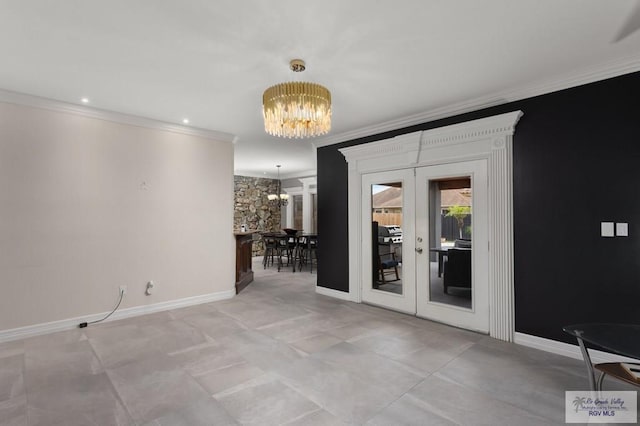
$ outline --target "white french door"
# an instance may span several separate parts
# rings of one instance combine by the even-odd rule
[[[418,251],[416,255],[416,312],[418,316],[485,333],[489,331],[488,256],[487,160],[470,161],[416,168],[416,238]]]
[[[362,175],[362,248],[364,255],[362,261],[362,300],[368,303],[415,315],[416,309],[415,260],[413,254],[415,247],[413,240],[404,238],[399,242],[398,237],[391,234],[385,225],[397,225],[402,229],[404,235],[412,235],[414,231],[415,206],[413,199],[415,182],[413,168]],[[384,202],[376,204],[382,198],[386,198]],[[399,223],[389,223],[399,218]]]
[[[473,330],[488,333],[489,329],[487,175],[487,160],[469,161],[374,173],[362,175],[362,300],[368,303]],[[402,229],[402,236],[394,235],[398,227]]]

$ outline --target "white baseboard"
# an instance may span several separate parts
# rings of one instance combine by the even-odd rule
[[[225,291],[207,294],[151,304],[127,308],[115,311],[105,322],[179,308],[233,298],[235,295],[235,289]],[[95,314],[61,320],[5,330],[0,330],[0,343],[15,340],[61,331],[77,328],[80,323],[95,321],[104,317],[108,312]]]
[[[316,284],[316,293],[327,296],[343,300],[351,301],[350,294],[350,293],[324,287],[318,286]]]
[[[527,334],[516,332],[514,338],[514,342],[521,345],[572,358],[582,360],[583,358],[579,346],[557,341]],[[638,363],[637,359],[625,357],[597,350],[588,349],[591,359],[593,363],[620,362],[633,362]]]

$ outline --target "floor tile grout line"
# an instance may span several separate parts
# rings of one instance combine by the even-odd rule
[[[474,343],[462,352],[432,373],[431,375],[437,378],[462,387],[472,392],[477,393],[482,392],[482,390],[475,387],[470,386],[466,383],[454,380],[442,374],[440,371],[453,361],[457,359],[470,349],[478,343]],[[495,400],[503,404],[511,407],[517,410],[524,411],[534,416],[541,417],[547,420],[553,421],[557,421],[557,419],[553,419],[537,412],[532,412],[529,408],[520,406],[515,404],[510,401],[499,398],[490,397],[489,399]]]
[[[320,412],[324,409],[322,407],[318,406],[319,408],[305,413],[287,421],[283,423],[280,423],[279,426],[285,426],[290,424],[314,413]]]

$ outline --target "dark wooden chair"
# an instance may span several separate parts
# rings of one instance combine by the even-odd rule
[[[274,262],[278,261],[277,262],[278,271],[280,270],[282,262],[281,256],[282,254],[282,250],[280,244],[280,238],[276,234],[272,233],[262,233],[262,238],[264,246],[264,251],[263,264],[264,270],[269,265],[273,266]]]
[[[388,282],[399,281],[400,279],[398,268],[400,263],[397,259],[395,251],[392,243],[385,243],[383,244],[378,244],[378,267],[379,279],[383,284]],[[395,279],[389,280],[385,278],[389,275],[395,275]]]
[[[298,263],[298,270],[301,271],[303,266],[310,265],[310,273],[314,272],[313,271],[313,266],[314,260],[317,265],[317,250],[318,244],[317,235],[304,235],[298,237],[297,257]]]
[[[287,267],[291,264],[293,265],[293,272],[295,272],[297,257],[298,236],[299,230],[291,228],[283,228],[282,230],[286,235],[286,236],[281,243],[283,246],[283,253],[287,258]]]

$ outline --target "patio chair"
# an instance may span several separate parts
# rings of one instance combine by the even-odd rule
[[[384,284],[388,282],[399,281],[400,279],[398,268],[400,262],[397,260],[395,251],[392,243],[386,243],[384,244],[378,244],[378,269],[380,281]],[[395,279],[389,280],[385,278],[389,275],[395,275]]]

